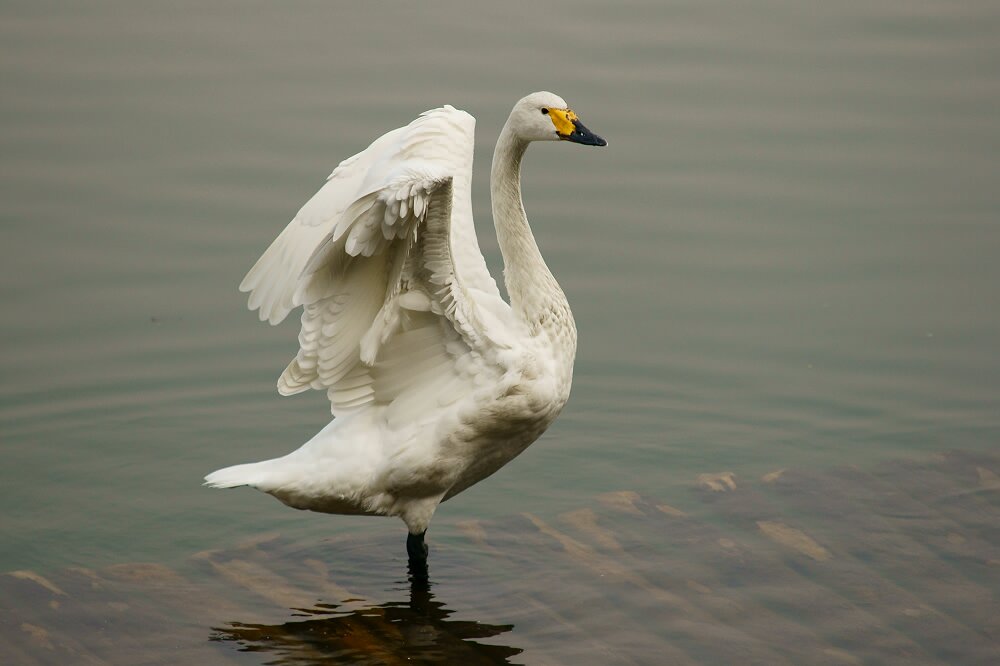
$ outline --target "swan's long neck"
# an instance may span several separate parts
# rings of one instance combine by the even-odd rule
[[[575,347],[575,330],[566,297],[547,266],[538,248],[528,223],[521,198],[520,165],[528,143],[515,135],[508,121],[499,137],[492,164],[491,181],[492,211],[500,249],[505,263],[504,276],[513,311],[528,325],[530,330],[550,329],[554,326],[572,328]]]

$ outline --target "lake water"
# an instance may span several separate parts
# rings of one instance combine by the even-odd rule
[[[548,520],[603,492],[627,489],[685,506],[698,474],[728,472],[749,479],[777,468],[818,469],[917,457],[944,450],[992,451],[1000,442],[1000,5],[991,1],[718,2],[717,1],[524,3],[80,3],[6,2],[0,10],[0,509],[0,571],[152,561],[176,567],[192,553],[276,530],[292,543],[357,533],[401,550],[404,526],[397,521],[297,513],[256,492],[201,489],[202,475],[224,465],[282,455],[324,426],[328,413],[323,394],[280,398],[273,383],[296,349],[296,317],[275,328],[259,323],[236,288],[246,270],[339,161],[426,109],[450,102],[478,118],[474,205],[481,244],[496,277],[502,269],[489,214],[488,174],[493,143],[514,101],[544,88],[562,95],[609,147],[535,145],[526,156],[524,201],[541,249],[571,301],[581,335],[572,400],[544,438],[499,473],[441,507],[429,533],[432,548],[459,549],[462,520],[498,520],[528,512]],[[395,584],[398,563],[380,553],[369,576]],[[545,572],[541,556],[524,565]],[[559,664],[559,636],[548,637]]]

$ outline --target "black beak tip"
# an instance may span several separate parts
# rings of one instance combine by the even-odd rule
[[[607,146],[608,144],[606,140],[592,132],[577,120],[573,121],[574,131],[567,136],[562,137],[569,141],[583,145],[594,146]]]
[[[570,140],[574,142],[582,145],[602,147],[608,145],[608,142],[603,138],[584,129],[582,133],[578,131],[574,133]]]

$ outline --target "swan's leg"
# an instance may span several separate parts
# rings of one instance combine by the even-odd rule
[[[411,604],[413,600],[415,591],[426,592],[429,588],[429,572],[427,558],[428,548],[424,540],[425,531],[418,534],[409,533],[407,538],[408,566],[409,579],[411,583]]]
[[[437,507],[443,497],[443,493],[439,495],[415,499],[407,498],[402,504],[402,509],[399,515],[408,528],[407,547],[407,552],[411,562],[427,562],[428,549],[424,539],[427,529]]]
[[[426,563],[429,550],[425,542],[426,529],[418,534],[408,533],[406,545],[409,561]]]

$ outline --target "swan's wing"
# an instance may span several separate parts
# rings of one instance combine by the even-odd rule
[[[483,370],[482,360],[506,345],[509,333],[504,321],[505,306],[494,290],[482,290],[466,283],[456,261],[457,251],[467,259],[471,252],[483,264],[470,220],[453,218],[456,178],[467,182],[471,172],[474,120],[466,113],[447,107],[426,113],[406,127],[383,136],[363,152],[342,163],[250,271],[240,288],[251,292],[249,307],[259,309],[262,321],[280,322],[294,306],[303,305],[300,350],[278,381],[279,392],[287,395],[313,388],[327,390],[334,414],[341,414],[370,403],[410,402],[417,395],[443,402],[460,396]]]
[[[294,302],[294,296],[307,262],[317,247],[341,219],[346,210],[359,196],[366,176],[378,163],[380,157],[390,153],[408,126],[391,131],[379,138],[365,150],[343,161],[333,171],[322,188],[306,203],[245,276],[239,287],[242,292],[250,292],[248,303],[250,310],[258,310],[261,321],[268,321],[273,325],[280,323],[298,303]]]

